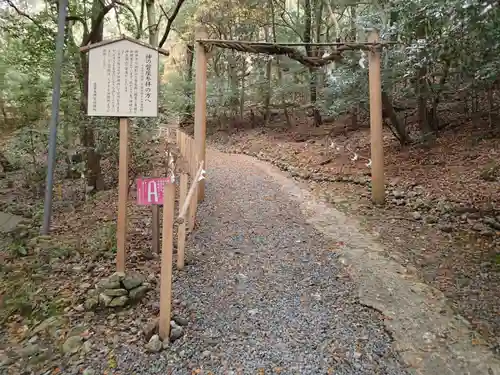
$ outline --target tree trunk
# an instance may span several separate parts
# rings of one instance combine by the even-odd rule
[[[316,69],[311,67],[309,70],[309,89],[310,101],[312,108],[314,120],[314,126],[318,126],[321,125],[322,121],[321,115],[317,107],[317,78]],[[304,43],[311,43],[312,37],[311,38],[312,28],[312,17],[311,0],[305,0],[305,6],[304,4],[305,12],[304,32],[303,37]],[[312,48],[309,44],[305,46],[307,55],[308,56],[312,57],[314,53]]]
[[[416,90],[418,96],[417,100],[418,110],[417,110],[419,121],[420,129],[424,143],[428,141],[433,137],[433,133],[431,125],[428,118],[428,108],[427,106],[429,93],[428,90],[427,77],[428,70],[427,66],[423,66],[418,69],[416,80],[417,89]],[[426,38],[426,31],[425,22],[421,20],[421,24],[417,31],[417,36],[420,38]]]
[[[242,122],[243,124],[244,120],[244,113],[245,93],[245,87],[246,67],[246,60],[243,60],[242,68],[241,85],[240,91],[239,106],[239,115]]]
[[[433,136],[433,130],[429,121],[428,115],[429,115],[427,106],[428,98],[427,80],[426,79],[427,68],[422,66],[419,70],[417,79],[418,91],[418,115],[420,127],[424,142],[430,140]]]
[[[88,100],[88,83],[89,77],[87,55],[84,53],[80,53],[81,68],[83,75],[83,80],[81,100],[80,104],[81,110],[83,116],[80,129],[81,142],[86,151],[86,168],[87,186],[93,188],[97,191],[105,190],[104,181],[101,171],[100,160],[100,155],[96,150],[95,137],[92,119],[84,121],[87,110]],[[93,28],[96,28],[96,32],[92,34],[93,36],[89,42],[94,43],[102,41],[103,37],[103,22],[97,23],[97,19],[100,12],[102,12],[103,6],[101,0],[94,0],[92,8],[92,22]]]
[[[350,8],[351,12],[351,26],[350,24],[351,30],[351,34],[350,36],[352,40],[352,42],[358,42],[357,37],[358,35],[356,27],[356,5],[352,5]],[[354,104],[351,109],[351,125],[353,129],[357,129],[358,127],[358,104]],[[357,64],[354,69],[358,68]]]
[[[218,95],[217,94],[218,100],[217,107],[215,110],[219,119],[219,127],[222,129],[226,129],[228,125],[226,110],[224,103],[224,87],[221,85],[217,85]],[[214,74],[218,82],[222,82],[227,81],[227,76],[226,78],[223,71],[222,73],[217,60],[215,60],[213,65],[214,69]]]
[[[451,60],[449,59],[444,62],[444,66],[443,70],[442,75],[439,82],[437,91],[435,91],[431,109],[428,113],[428,117],[427,120],[430,124],[431,129],[437,132],[440,129],[438,113],[438,108],[443,90],[448,78],[450,68],[451,64]]]
[[[186,98],[188,98],[186,106],[180,122],[180,126],[190,123],[192,118],[192,114],[194,110],[193,105],[194,101],[193,100],[192,84],[193,78],[194,45],[186,45],[186,85],[185,94]]]
[[[401,145],[405,145],[409,143],[409,140],[405,125],[400,122],[395,112],[392,104],[392,100],[388,94],[384,91],[382,91],[382,102],[383,110],[384,114],[388,117],[391,123],[393,128],[396,132],[398,136],[398,140],[400,141]]]
[[[2,151],[0,151],[0,165],[2,168],[4,172],[10,172],[14,170],[15,169],[11,163],[7,159]]]
[[[489,128],[492,129],[494,128],[493,124],[493,120],[492,113],[494,108],[493,107],[493,94],[494,84],[493,84],[489,86],[487,91],[488,109],[488,114]]]
[[[274,7],[274,0],[269,0],[271,12],[271,18],[272,32],[273,42],[276,43],[277,41],[276,27]],[[288,127],[291,129],[292,125],[286,102],[286,96],[281,88],[281,102]],[[278,86],[281,87],[282,83],[282,73],[280,63],[280,56],[276,56],[276,66],[277,72]]]
[[[232,113],[232,117],[235,117],[238,112],[239,104],[239,93],[238,86],[237,69],[236,62],[234,56],[234,51],[230,51],[228,58],[228,70],[230,85],[230,99],[229,103]]]
[[[149,44],[152,46],[157,47],[158,45],[158,25],[156,21],[156,13],[155,4],[154,0],[147,0],[146,3],[147,16],[149,37]]]
[[[266,63],[266,76],[267,88],[265,97],[264,101],[265,113],[265,126],[267,126],[269,122],[270,118],[271,111],[270,104],[271,106],[272,88],[272,81],[271,83],[272,75],[272,59],[271,61],[270,57]]]
[[[270,108],[272,93],[272,86],[271,82],[272,74],[272,61],[269,55],[268,61],[267,59],[266,65],[265,76],[267,85],[264,100],[264,109],[265,113],[264,118],[264,126],[268,125],[270,118],[270,112],[271,114]],[[268,42],[269,40],[269,30],[267,26],[264,28],[265,36],[265,41]],[[272,10],[272,4],[271,7]]]

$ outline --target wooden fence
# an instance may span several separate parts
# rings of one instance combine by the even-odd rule
[[[168,340],[170,328],[172,297],[173,234],[174,222],[178,222],[177,269],[182,270],[185,265],[185,253],[186,235],[194,230],[196,212],[199,198],[198,191],[200,182],[204,177],[204,161],[198,162],[194,139],[176,128],[176,135],[177,147],[180,154],[175,161],[170,148],[166,149],[170,178],[176,170],[180,171],[179,192],[179,214],[175,219],[174,211],[176,191],[174,183],[166,184],[164,192],[163,219],[163,238],[161,262],[160,291],[160,305],[159,334],[162,340]],[[169,135],[167,134],[167,145]]]

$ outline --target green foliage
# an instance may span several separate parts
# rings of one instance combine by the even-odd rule
[[[93,237],[88,240],[88,246],[90,251],[97,256],[111,256],[117,252],[116,243],[116,223],[109,223],[103,226],[99,228],[95,236],[91,236]]]
[[[166,115],[170,120],[174,121],[176,116],[180,116],[187,115],[186,111],[190,108],[194,108],[194,98],[190,93],[194,92],[194,83],[188,81],[183,77],[178,74],[170,74],[166,79],[165,83],[161,84],[160,88],[159,99],[166,110]]]
[[[5,150],[9,159],[16,169],[20,169],[24,176],[24,184],[27,189],[31,189],[36,194],[41,194],[40,189],[43,184],[46,177],[46,159],[48,151],[48,133],[46,129],[38,130],[36,128],[24,127],[15,132],[6,145]],[[64,161],[64,153],[57,154],[59,163]],[[58,137],[58,145],[63,151],[63,141],[61,137]]]
[[[8,251],[14,256],[25,256],[28,254],[28,250],[24,241],[11,241],[8,246]]]

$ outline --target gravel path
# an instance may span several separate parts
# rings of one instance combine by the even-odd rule
[[[391,339],[385,331],[377,313],[356,302],[355,287],[338,263],[333,241],[322,236],[306,223],[298,206],[285,194],[274,180],[245,157],[216,153],[209,160],[208,180],[205,201],[200,208],[200,225],[191,242],[197,249],[190,254],[193,260],[175,282],[175,294],[191,312],[195,320],[188,328],[186,336],[172,344],[169,354],[143,358],[132,367],[148,374],[162,373],[168,360],[174,374],[186,374],[186,370],[199,368],[219,374],[240,369],[242,374],[256,374],[262,368],[267,373],[327,374],[330,368],[332,374],[406,374],[405,370],[391,349]]]
[[[391,338],[386,332],[377,312],[358,303],[356,295],[356,286],[339,263],[335,240],[323,236],[307,223],[298,205],[281,189],[281,185],[246,157],[210,152],[206,200],[200,207],[198,228],[188,246],[188,255],[191,259],[184,272],[174,275],[174,313],[184,314],[189,320],[185,336],[171,344],[167,350],[157,354],[145,354],[143,348],[124,345],[114,351],[120,373],[147,374],[187,374],[196,369],[203,369],[202,373],[223,374],[365,374],[403,375],[408,373],[391,347]]]
[[[211,361],[202,361],[199,356],[195,361],[218,373],[222,370],[225,362],[232,367],[238,365],[246,372],[256,373],[258,367],[269,371],[278,367],[287,373],[293,370],[303,374],[326,373],[330,367],[340,374],[401,374],[405,372],[390,349],[391,340],[383,330],[377,314],[358,304],[355,297],[355,288],[339,265],[332,240],[325,238],[306,223],[298,206],[284,194],[280,186],[247,158],[239,156],[218,154],[209,163],[206,205],[201,209],[200,226],[194,237],[194,243],[199,244],[205,256],[189,268],[182,295],[186,296],[200,316],[199,324],[202,331],[217,338],[218,347],[215,351],[199,345],[200,351],[211,350],[217,358]],[[198,341],[194,336],[193,343]]]

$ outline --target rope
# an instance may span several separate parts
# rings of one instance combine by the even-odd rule
[[[365,50],[369,51],[380,48],[388,43],[361,43],[343,44],[338,46],[325,57],[312,56],[308,56],[295,49],[282,44],[242,42],[236,41],[210,40],[198,40],[209,52],[214,47],[236,50],[242,52],[272,55],[284,55],[308,67],[321,67],[329,64],[334,61],[338,62],[342,60],[342,53],[346,51],[359,50]]]

